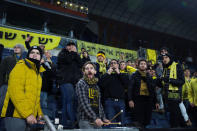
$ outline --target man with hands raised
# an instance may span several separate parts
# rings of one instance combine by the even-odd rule
[[[105,108],[105,112],[107,117],[107,119],[111,119],[118,113],[122,110],[120,117],[118,117],[111,122],[121,122],[122,125],[124,125],[125,121],[125,88],[127,88],[128,84],[128,76],[124,73],[120,73],[119,69],[119,65],[117,61],[118,60],[112,59],[110,63],[110,67],[107,72],[101,79],[99,83],[101,87],[102,93],[103,91],[103,96]],[[117,125],[112,125],[115,126]]]
[[[66,47],[62,49],[58,55],[57,60],[57,75],[56,73],[57,78],[56,78],[59,85],[62,98],[62,117],[60,123],[66,128],[74,128],[75,125],[72,123],[75,123],[76,117],[76,112],[74,108],[75,102],[76,102],[75,93],[75,86],[76,84],[82,76],[82,72],[81,69],[82,65],[82,61],[78,53],[77,54],[77,49],[75,43],[71,42],[69,42],[66,46]]]

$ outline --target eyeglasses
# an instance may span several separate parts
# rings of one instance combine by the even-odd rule
[[[109,64],[117,64],[117,62],[112,62]]]

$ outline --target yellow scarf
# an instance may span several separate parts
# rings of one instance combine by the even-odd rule
[[[140,91],[140,95],[147,96],[149,96],[149,91],[148,90],[147,83],[145,81],[141,80]],[[140,73],[142,77],[146,77],[146,72],[143,72],[139,70],[139,74]]]
[[[120,73],[129,73],[125,70],[120,70]]]
[[[140,76],[146,77],[146,72],[143,72],[139,70],[139,73],[142,75]]]
[[[169,68],[164,70],[163,78],[165,73],[166,74],[168,69],[170,69],[170,74],[169,78],[172,79],[177,79],[177,64],[179,63],[174,62],[168,67]],[[168,90],[172,92],[168,92],[168,98],[179,99],[180,97],[179,93],[177,91],[180,89],[176,86],[171,85],[173,84],[169,84],[169,89]]]
[[[175,62],[174,61],[170,67],[169,65],[170,69],[170,78],[175,79],[177,79],[177,68],[176,70],[177,66],[178,63]],[[169,84],[169,90],[178,90],[178,87],[174,86],[171,84]]]
[[[98,62],[97,60],[97,62],[99,65],[99,72],[101,72],[103,74],[107,73],[106,72],[106,66],[104,62]]]

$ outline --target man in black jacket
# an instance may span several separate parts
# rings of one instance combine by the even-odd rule
[[[151,119],[152,113],[152,105],[155,104],[157,109],[159,106],[156,101],[156,98],[155,85],[152,78],[148,72],[146,71],[147,69],[147,64],[146,60],[142,60],[144,59],[138,61],[138,66],[139,70],[138,70],[131,76],[131,80],[129,85],[128,92],[129,106],[134,109],[134,126],[145,127],[149,124]]]
[[[82,70],[81,72],[82,64],[81,59],[77,52],[77,51],[76,47],[74,43],[71,42],[66,45],[66,48],[62,49],[58,56],[57,65],[57,81],[60,87],[60,89],[62,97],[62,123],[65,127],[72,128],[73,124],[75,120],[75,112],[73,106],[75,99],[75,95],[74,86],[82,76]]]
[[[159,79],[158,80],[158,85],[159,87],[163,87],[164,97],[165,108],[170,112],[170,123],[171,127],[179,127],[183,125],[181,124],[185,122],[184,121],[180,111],[179,104],[181,101],[182,96],[181,92],[182,90],[182,86],[185,82],[184,75],[181,65],[173,61],[172,57],[169,53],[167,54],[163,54],[163,74],[161,78]]]
[[[121,111],[120,120],[123,126],[125,123],[125,88],[127,88],[128,84],[128,76],[124,73],[120,73],[119,69],[119,65],[117,61],[118,60],[113,59],[110,63],[110,67],[105,75],[101,78],[100,83],[101,89],[103,94],[105,106],[105,111],[107,118],[107,119],[111,119],[115,116],[114,115]],[[118,119],[115,119],[114,122],[119,122]]]

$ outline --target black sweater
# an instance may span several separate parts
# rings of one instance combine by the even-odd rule
[[[102,96],[104,96],[104,99],[108,98],[125,99],[125,88],[129,85],[127,84],[128,82],[128,77],[127,75],[122,73],[118,74],[112,74],[110,75],[106,73],[101,79],[99,83],[99,84],[101,88],[101,93],[103,93]]]

